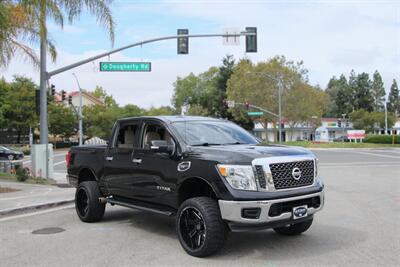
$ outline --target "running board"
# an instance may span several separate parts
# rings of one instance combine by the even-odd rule
[[[111,197],[106,197],[108,198],[99,198],[99,201],[105,203],[103,202],[108,203],[112,205],[117,205],[138,210],[150,212],[167,216],[171,216],[175,215],[176,211],[171,208],[156,205],[143,202],[134,200],[117,200]]]

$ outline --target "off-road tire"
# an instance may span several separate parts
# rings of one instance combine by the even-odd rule
[[[294,224],[291,224],[290,226],[274,228],[275,232],[282,235],[286,235],[291,236],[298,235],[306,231],[311,227],[313,220],[314,219],[311,219],[309,220]]]
[[[99,198],[102,196],[99,189],[97,182],[93,181],[86,181],[81,183],[80,183],[76,191],[75,198],[75,206],[77,214],[81,221],[86,222],[97,222],[101,220],[104,214],[105,210],[105,203],[100,203]],[[86,195],[87,199],[84,199]]]
[[[216,252],[223,247],[227,236],[227,228],[225,222],[222,220],[219,207],[217,201],[207,197],[195,197],[187,200],[182,203],[178,211],[176,219],[176,227],[179,240],[183,248],[189,255],[197,257],[203,257],[208,256]],[[202,244],[197,248],[192,248],[190,242],[187,241],[188,235],[188,231],[183,230],[185,224],[184,220],[188,216],[185,214],[192,210],[199,213],[204,223],[204,235],[202,235]]]

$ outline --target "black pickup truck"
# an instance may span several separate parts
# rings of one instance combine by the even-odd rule
[[[181,245],[188,254],[199,257],[210,255],[222,247],[229,231],[241,231],[273,228],[277,233],[287,235],[297,235],[305,231],[311,226],[314,214],[323,208],[324,200],[324,186],[318,175],[317,160],[314,154],[306,149],[274,145],[263,146],[256,138],[240,127],[229,121],[204,117],[176,116],[122,118],[115,123],[112,137],[107,145],[73,147],[67,154],[68,177],[69,183],[77,187],[75,198],[76,211],[80,219],[85,222],[95,222],[101,220],[104,214],[106,203],[176,217],[176,229]]]

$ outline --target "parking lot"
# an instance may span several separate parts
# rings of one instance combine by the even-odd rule
[[[400,149],[338,150],[314,150],[320,160],[320,174],[326,185],[326,202],[324,210],[316,215],[311,229],[301,236],[291,237],[280,236],[271,230],[247,233],[234,233],[230,235],[223,250],[214,256],[202,259],[189,256],[182,249],[176,236],[174,219],[108,205],[103,222],[91,224],[81,223],[76,215],[73,206],[29,215],[21,215],[14,218],[0,219],[0,262],[2,266],[21,266],[25,265],[48,266],[142,266],[147,265],[178,266],[205,265],[232,266],[320,266],[331,265],[354,266],[400,266]],[[32,231],[47,227],[58,227],[65,231],[59,233],[42,235],[32,234]]]

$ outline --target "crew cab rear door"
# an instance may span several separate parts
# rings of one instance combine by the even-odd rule
[[[138,118],[134,120],[121,121],[116,127],[113,138],[110,143],[109,147],[105,154],[104,173],[104,177],[109,193],[113,195],[125,197],[132,197],[132,184],[136,177],[137,173],[137,165],[132,162],[132,156],[134,149],[138,148],[141,122]]]

